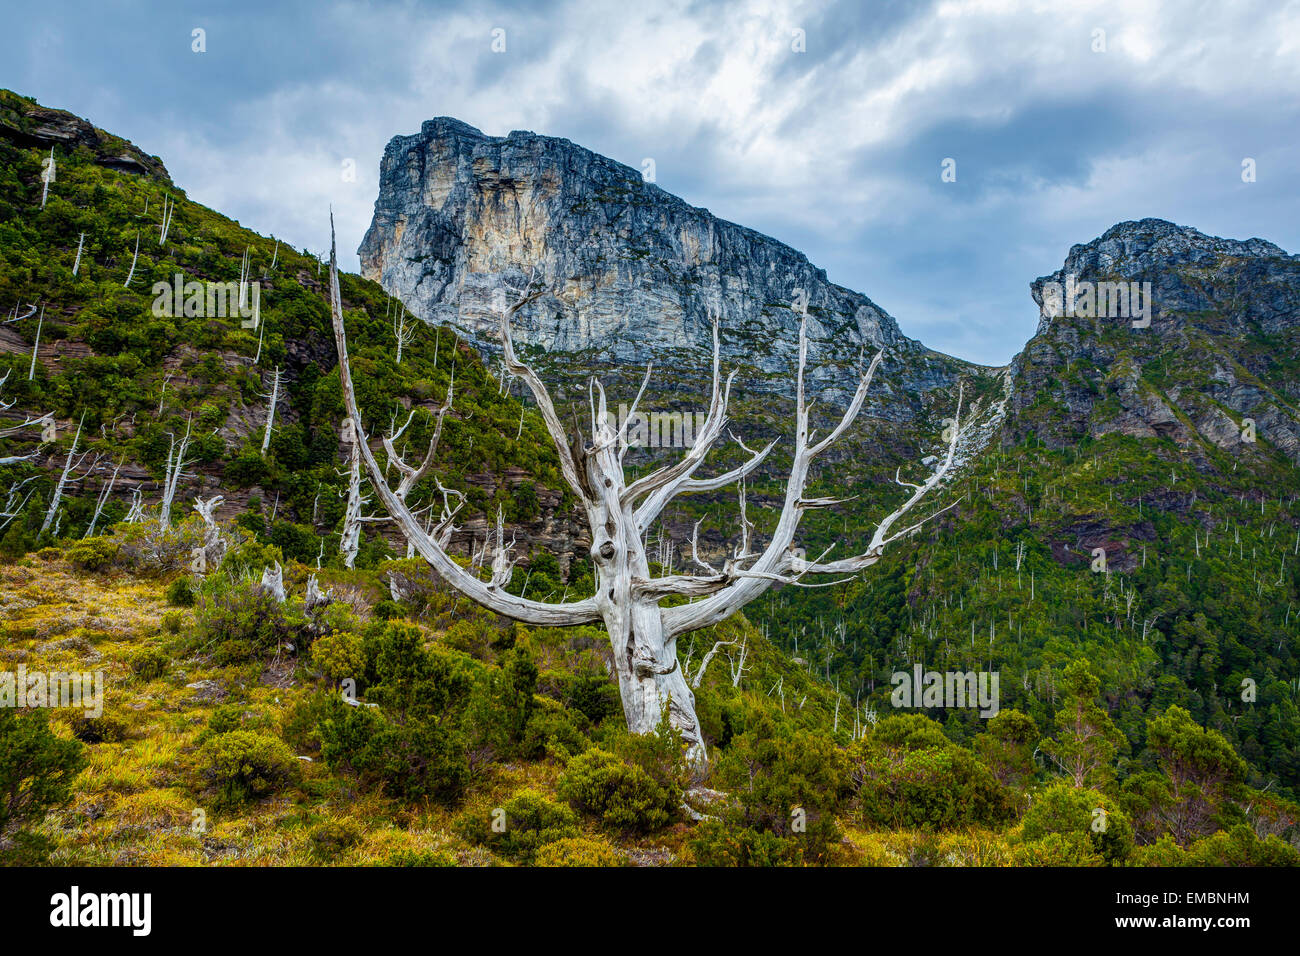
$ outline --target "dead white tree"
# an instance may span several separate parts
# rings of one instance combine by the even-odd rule
[[[361,470],[361,454],[356,440],[351,443],[348,477],[347,503],[341,531],[340,552],[345,567],[353,568],[359,550],[363,518],[363,510],[368,498],[362,493]]]
[[[161,247],[165,242],[170,228],[175,207],[175,202],[165,195],[162,218],[160,225],[160,235],[158,243]]]
[[[20,481],[12,482],[6,493],[4,503],[0,507],[0,531],[5,530],[11,522],[23,512],[29,499],[35,490],[34,486],[28,489],[26,495],[21,494],[24,487],[34,481],[37,476],[34,475]]]
[[[48,194],[49,184],[55,180],[56,173],[54,156],[53,155],[53,147],[51,147],[48,159],[44,161],[41,177],[43,184],[41,207],[42,211],[45,208]]]
[[[169,434],[170,441],[169,450],[163,485],[163,491],[159,515],[159,532],[169,531],[171,519],[171,511],[180,479],[187,476],[184,469],[194,462],[185,458],[191,439],[192,420],[187,418],[186,430],[179,440],[173,434]]]
[[[21,421],[0,422],[0,438],[12,437],[29,428],[40,426],[42,430],[41,442],[54,440],[55,425],[52,414],[47,413],[39,416],[24,415]],[[0,466],[15,464],[35,458],[39,451],[34,451],[25,455],[13,456],[0,456]],[[0,398],[0,412],[6,412],[16,404],[16,400],[6,401]],[[8,368],[0,378],[0,390],[2,390],[13,370]]]
[[[962,431],[953,426],[947,454],[931,476],[921,483],[898,482],[913,491],[907,500],[879,523],[865,552],[838,560],[806,559],[794,538],[806,510],[833,506],[836,499],[805,496],[812,461],[842,435],[858,415],[883,356],[878,353],[865,370],[840,422],[822,439],[814,441],[804,384],[807,353],[807,308],[800,309],[793,454],[783,507],[767,546],[731,558],[719,569],[708,567],[708,574],[651,577],[645,542],[647,532],[668,503],[680,494],[723,489],[757,470],[773,446],[769,445],[738,467],[713,478],[694,478],[707,453],[723,434],[731,377],[722,383],[718,326],[713,329],[712,392],[708,414],[692,448],[680,460],[628,482],[622,461],[629,446],[626,421],[615,430],[599,380],[591,379],[590,441],[567,436],[549,392],[534,370],[515,356],[510,322],[517,312],[541,296],[542,291],[526,286],[512,306],[500,308],[500,332],[506,369],[529,387],[558,455],[561,471],[588,519],[597,593],[577,602],[545,603],[506,593],[495,564],[491,580],[486,582],[451,558],[385,480],[383,470],[368,443],[351,376],[331,219],[331,307],[345,408],[353,423],[356,447],[381,503],[421,556],[455,589],[498,614],[532,625],[567,626],[603,622],[608,633],[626,721],[632,733],[654,732],[665,710],[696,762],[705,760],[705,745],[696,715],[693,694],[677,658],[677,637],[723,620],[776,584],[798,584],[809,574],[854,574],[876,563],[889,543],[913,532],[944,509],[897,531],[893,527],[950,473]],[[665,598],[694,599],[671,607],[660,607]]]
[[[139,243],[140,238],[138,230],[135,245],[132,263],[127,277],[124,282],[123,287],[127,288],[133,277],[138,259]]]
[[[210,568],[218,568],[225,555],[228,546],[215,515],[216,510],[224,501],[224,497],[219,494],[209,499],[196,498],[193,507],[203,520],[205,528],[203,545],[195,550],[194,560],[191,566],[195,572],[204,573]]]
[[[131,524],[142,522],[145,517],[143,498],[143,492],[141,488],[137,487],[132,490],[132,501],[127,513],[122,520],[126,523]]]
[[[123,463],[119,460],[108,482],[101,488],[91,520],[82,538],[92,537],[104,507],[110,497],[112,489]]]
[[[414,340],[417,325],[407,323],[407,311],[403,302],[400,307],[399,314],[395,315],[392,326],[396,342],[396,349],[395,364],[401,364],[404,347]]]
[[[79,242],[72,270],[72,275],[75,276],[78,274],[80,261],[84,243],[85,232],[81,232],[79,239]]]
[[[247,295],[248,279],[250,268],[250,250],[247,246],[241,261],[241,267],[239,283],[239,291],[238,308],[242,311],[245,305]]]
[[[77,449],[84,419],[83,412],[70,450],[56,485],[39,533],[44,534],[50,527],[54,520],[71,473],[78,468],[91,453],[90,449],[78,456]]]
[[[37,305],[34,303],[28,305],[29,311],[21,315],[17,314],[22,303],[17,302],[9,318],[5,319],[2,324],[12,324],[26,319],[37,313]]]
[[[268,449],[274,424],[274,420],[278,398],[281,374],[280,366],[274,369],[272,388],[269,396],[269,410],[264,432],[264,436],[261,448],[261,455],[264,457]]]
[[[43,326],[43,317],[45,309],[43,302],[38,319],[38,327],[36,331],[29,370],[28,381],[32,381],[34,377],[35,366],[37,359],[41,333]]]
[[[271,566],[265,568],[258,586],[263,591],[271,596],[279,603],[284,603],[287,596],[284,588],[282,568],[278,561]]]

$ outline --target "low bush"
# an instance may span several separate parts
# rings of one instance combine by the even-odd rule
[[[298,762],[285,743],[278,738],[245,730],[233,730],[210,737],[198,752],[197,769],[201,778],[215,789],[222,803],[234,805],[272,794],[297,781],[301,772]]]
[[[644,833],[661,828],[672,822],[676,815],[677,801],[667,789],[661,786],[641,767],[627,763],[608,751],[593,749],[570,760],[558,786],[558,795],[577,810],[595,817],[611,829]]]

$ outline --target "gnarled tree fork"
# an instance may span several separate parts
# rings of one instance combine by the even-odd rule
[[[655,731],[666,708],[671,725],[680,732],[693,760],[703,762],[706,755],[691,686],[677,659],[677,637],[726,619],[775,584],[800,584],[807,575],[852,575],[875,564],[887,545],[911,533],[952,505],[895,531],[901,520],[950,473],[962,431],[955,418],[944,459],[923,483],[897,482],[912,491],[907,500],[879,523],[866,550],[849,558],[808,560],[794,542],[801,518],[808,509],[834,506],[838,499],[805,496],[812,461],[845,433],[860,411],[884,354],[878,352],[860,377],[857,389],[837,425],[818,441],[811,429],[804,380],[807,351],[806,306],[800,309],[794,445],[782,512],[765,547],[753,551],[741,497],[743,541],[720,568],[695,559],[705,573],[652,576],[647,554],[646,535],[667,504],[681,494],[718,490],[742,482],[763,464],[776,442],[750,454],[746,463],[715,477],[695,478],[695,473],[724,432],[732,374],[721,380],[718,323],[713,328],[712,391],[707,416],[694,444],[681,459],[629,482],[622,463],[629,447],[628,416],[620,426],[611,421],[600,381],[591,378],[590,439],[566,433],[548,390],[534,370],[518,358],[511,337],[512,316],[544,293],[529,283],[512,305],[500,307],[500,334],[506,370],[528,386],[558,454],[561,472],[580,504],[590,527],[597,590],[591,597],[568,603],[539,602],[507,593],[500,572],[487,582],[455,561],[409,509],[404,495],[391,488],[366,436],[351,377],[331,218],[330,295],[345,410],[352,421],[361,457],[379,499],[412,546],[453,588],[500,615],[532,625],[567,626],[602,622],[608,632],[627,725],[635,734]],[[662,608],[669,597],[687,597],[690,602]]]

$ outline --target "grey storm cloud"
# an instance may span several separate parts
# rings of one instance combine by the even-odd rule
[[[327,206],[334,206],[344,248],[354,250],[369,222],[383,145],[435,115],[453,115],[494,135],[521,128],[564,137],[635,167],[651,157],[661,187],[802,250],[836,282],[863,291],[896,316],[905,332],[935,348],[988,364],[1005,364],[1035,328],[1028,281],[1057,268],[1071,244],[1090,240],[1119,220],[1157,216],[1237,239],[1259,236],[1299,252],[1300,5],[1271,2],[937,0],[933,2],[621,2],[485,3],[368,2],[5,3],[0,84],[75,112],[159,155],[191,197],[298,247],[324,248]],[[1242,183],[1241,162],[1256,160],[1257,182]],[[207,52],[191,51],[192,30],[205,30]],[[957,181],[941,182],[941,162],[956,162]],[[504,31],[505,52],[492,51],[494,31]]]

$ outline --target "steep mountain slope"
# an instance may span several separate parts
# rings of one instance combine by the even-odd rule
[[[333,559],[346,500],[346,449],[339,436],[342,407],[320,262],[186,199],[158,159],[72,115],[0,91],[0,375],[9,374],[0,392],[0,456],[20,459],[0,472],[0,549],[12,556],[57,537],[84,535],[104,492],[100,529],[125,516],[135,496],[151,510],[159,504],[171,443],[190,427],[193,441],[174,506],[178,518],[190,512],[193,499],[222,494],[221,518],[243,514],[292,557]],[[439,445],[438,474],[469,497],[456,546],[467,551],[502,505],[527,543],[566,554],[574,548],[574,530],[563,517],[557,464],[538,422],[497,386],[476,354],[447,331],[417,329],[398,367],[388,313],[395,306],[374,283],[345,275],[341,280],[367,408],[376,431],[386,428],[395,412],[439,407],[455,368],[456,402]],[[223,297],[158,308],[159,289],[200,282],[202,290],[241,279],[246,256],[248,278],[260,288],[258,325]],[[76,461],[58,509],[44,521],[80,425]],[[382,553],[384,526],[367,526],[364,563]],[[431,416],[417,415],[407,436],[413,447],[431,433]],[[42,208],[44,164],[53,148],[55,171]],[[53,432],[23,422],[52,415]],[[272,391],[277,393],[274,420],[266,443]]]

